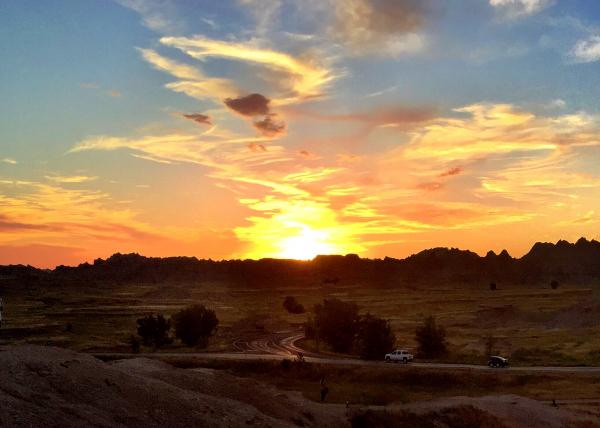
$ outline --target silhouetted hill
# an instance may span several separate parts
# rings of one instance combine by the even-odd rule
[[[447,283],[484,284],[491,282],[501,283],[549,283],[552,279],[561,282],[585,283],[600,282],[600,243],[582,238],[573,244],[562,240],[555,243],[536,243],[526,255],[519,259],[512,258],[505,249],[499,255],[491,251],[482,257],[473,252],[451,248],[436,248],[425,250],[404,259],[363,259],[354,254],[319,256],[310,261],[276,259],[215,261],[211,260],[200,260],[194,257],[175,257],[161,258],[145,257],[138,254],[115,254],[107,259],[96,259],[93,264],[83,263],[76,267],[59,266],[52,270],[44,270],[22,265],[0,266],[0,285],[61,284],[87,285],[111,283],[154,283],[165,282],[196,283],[210,281],[224,281],[237,286],[263,287],[282,286],[357,284],[368,286],[406,286]]]

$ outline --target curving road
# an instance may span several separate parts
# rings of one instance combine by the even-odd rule
[[[212,353],[175,353],[164,352],[137,354],[123,353],[94,353],[95,357],[114,359],[138,357],[153,358],[184,357],[202,358],[216,360],[280,360],[297,358],[301,352],[306,362],[322,364],[357,366],[373,366],[406,367],[455,370],[492,370],[499,373],[506,372],[530,372],[600,374],[600,367],[561,367],[543,366],[511,367],[499,369],[490,368],[486,365],[435,363],[423,363],[395,364],[382,361],[368,361],[356,359],[327,357],[306,351],[294,344],[305,336],[301,332],[295,331],[282,331],[247,341],[240,339],[233,342],[236,352]]]
[[[285,357],[296,356],[300,353],[307,353],[304,350],[296,346],[295,342],[305,337],[302,333],[291,331],[282,331],[276,333],[267,335],[253,340],[248,341],[240,339],[233,342],[233,346],[239,353],[276,355]]]

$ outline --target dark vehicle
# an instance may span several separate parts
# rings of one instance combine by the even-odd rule
[[[508,359],[498,356],[491,356],[488,362],[488,366],[491,367],[499,368],[506,367],[509,365]]]

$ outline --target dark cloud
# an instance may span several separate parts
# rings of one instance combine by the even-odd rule
[[[445,177],[457,175],[461,174],[463,172],[463,168],[459,167],[454,167],[440,174],[439,177]]]
[[[50,228],[46,225],[44,225],[25,223],[15,221],[3,215],[0,215],[0,231],[9,232],[17,231],[36,230],[46,230]]]
[[[398,105],[396,106],[386,106],[377,108],[372,111],[343,114],[325,114],[310,112],[298,109],[290,108],[286,109],[286,112],[292,115],[302,116],[317,120],[330,121],[352,121],[369,123],[373,125],[396,125],[422,123],[434,119],[437,115],[437,109],[432,106],[406,106]]]
[[[248,143],[248,148],[253,152],[257,152],[255,153],[262,152],[266,152],[267,150],[265,146],[261,144],[255,143],[250,143],[249,145]]]
[[[269,104],[271,100],[260,94],[254,93],[246,96],[233,99],[231,98],[225,99],[224,102],[229,108],[242,115],[248,117],[264,116],[262,119],[258,119],[253,122],[253,126],[263,135],[267,137],[276,137],[285,133],[286,125],[284,121],[276,119],[277,115],[271,112]]]
[[[194,121],[200,124],[212,125],[211,118],[208,116],[203,114],[197,113],[193,113],[189,114],[183,114],[183,117]]]
[[[376,46],[389,43],[391,38],[419,32],[423,28],[433,12],[432,0],[344,0],[336,3],[335,21],[331,29],[334,36],[342,43],[355,48],[366,49]],[[370,53],[377,53],[377,51],[370,51]]]
[[[255,116],[268,115],[270,112],[269,104],[270,100],[262,95],[257,93],[254,93],[243,97],[235,98],[228,98],[224,100],[225,105],[231,109],[244,116],[252,117]]]
[[[269,114],[262,120],[256,121],[253,123],[254,127],[260,131],[264,136],[270,137],[274,137],[279,136],[285,133],[286,125],[283,121],[275,120],[273,119],[277,116],[273,114]]]
[[[426,183],[421,183],[416,186],[418,189],[428,191],[435,191],[441,189],[443,186],[443,184],[439,182],[424,182]]]

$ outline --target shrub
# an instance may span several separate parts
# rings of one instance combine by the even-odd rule
[[[377,317],[368,313],[361,317],[356,338],[356,348],[361,358],[369,360],[374,360],[381,359],[385,354],[393,349],[396,339],[388,321]]]
[[[180,339],[183,343],[189,346],[199,346],[203,348],[207,346],[209,337],[213,335],[216,330],[218,324],[218,320],[214,311],[206,308],[202,305],[194,305],[182,310],[173,316],[175,332],[176,337]]]
[[[495,282],[491,282],[490,285],[490,290],[493,291],[497,290],[497,286]]]
[[[553,289],[557,289],[559,286],[559,282],[556,280],[552,280],[550,283],[551,288]]]
[[[292,364],[291,360],[287,359],[283,359],[280,364],[280,366],[282,370],[287,372],[288,371],[291,369]]]
[[[296,314],[300,314],[305,312],[305,310],[304,306],[295,299],[295,297],[291,296],[286,296],[283,302],[283,306],[289,313]]]
[[[420,356],[427,358],[436,358],[444,355],[447,353],[446,334],[445,329],[441,326],[437,327],[434,316],[429,316],[424,321],[423,325],[417,328],[415,332],[415,339],[418,344],[418,352]]]
[[[138,327],[137,330],[138,334],[142,339],[143,345],[159,348],[165,345],[172,343],[172,339],[169,335],[171,325],[170,320],[165,319],[162,314],[158,314],[157,316],[151,315],[141,318],[137,320]]]
[[[358,314],[358,307],[356,304],[344,302],[337,299],[325,299],[322,304],[315,305],[315,319],[316,332],[319,338],[329,344],[334,352],[339,352],[346,353],[352,350],[356,333],[358,328],[359,315]]]

